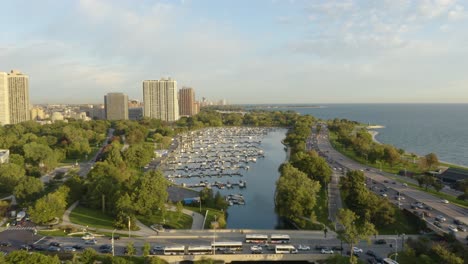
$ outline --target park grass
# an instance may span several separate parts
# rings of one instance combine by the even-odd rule
[[[86,208],[82,206],[77,206],[70,214],[70,220],[72,223],[90,227],[95,228],[110,229],[114,229],[113,222],[114,224],[114,218],[113,218],[99,210],[94,209]]]
[[[66,159],[61,162],[60,165],[64,166],[65,165],[74,165],[76,161],[77,162],[81,163],[82,162],[87,162],[100,150],[100,147],[91,147],[91,153],[86,156],[87,155],[83,155],[78,158],[70,159]],[[86,158],[87,156],[87,160]]]
[[[406,210],[402,210],[396,209],[395,212],[395,222],[391,224],[388,224],[382,227],[377,227],[377,230],[380,235],[386,235],[407,234],[419,234],[421,230],[425,228],[425,225],[421,223],[422,221],[417,216]]]
[[[137,216],[138,220],[139,220],[144,224],[148,226],[148,227],[154,224],[159,224],[168,226],[174,229],[191,229],[193,218],[185,214],[181,213],[180,218],[177,212],[171,211],[166,211],[164,218],[160,212],[148,217],[146,216]]]
[[[329,220],[328,209],[328,193],[327,188],[323,187],[319,190],[319,194],[317,198],[316,204],[314,208],[314,213],[316,217],[317,221],[318,221],[329,227],[330,229],[334,229],[333,223]]]
[[[211,227],[211,222],[215,221],[215,215],[218,220],[220,216],[224,215],[224,212],[213,208],[202,206],[200,212],[200,207],[198,206],[193,206],[185,205],[184,208],[191,211],[198,213],[199,213],[204,217],[206,216],[204,228],[206,229],[210,229]],[[206,215],[206,211],[208,211],[208,215]],[[218,227],[221,228],[226,228],[224,227]]]

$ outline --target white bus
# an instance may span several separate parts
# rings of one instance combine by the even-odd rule
[[[272,244],[283,244],[290,243],[290,236],[288,235],[281,235],[273,234],[272,236],[271,234],[270,240]]]
[[[292,245],[276,245],[275,248],[275,253],[278,254],[294,254],[298,253],[298,250]]]
[[[163,254],[166,255],[184,255],[185,253],[185,246],[166,246],[164,249]]]
[[[389,258],[385,258],[384,260],[383,258],[383,263],[386,264],[398,264],[398,262],[396,262],[396,261]]]
[[[187,254],[192,255],[199,255],[212,254],[213,251],[211,246],[188,246],[187,250]]]
[[[255,243],[266,244],[268,241],[268,236],[266,235],[253,234],[249,234],[245,236],[245,242],[248,243]]]
[[[212,248],[216,250],[227,250],[242,251],[243,242],[215,242],[211,244]]]

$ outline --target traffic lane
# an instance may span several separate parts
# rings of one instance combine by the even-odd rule
[[[13,245],[10,247],[1,247],[3,252],[4,251],[8,251],[17,250],[23,245],[28,244],[33,244],[35,240],[36,241],[39,240],[42,236],[33,235],[35,234],[30,230],[6,230],[2,232],[0,232],[0,241],[3,242],[9,242]]]

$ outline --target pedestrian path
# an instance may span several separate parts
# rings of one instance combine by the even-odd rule
[[[30,227],[14,226],[10,226],[5,229],[9,231],[12,230],[31,230],[31,231],[35,230],[35,227]]]

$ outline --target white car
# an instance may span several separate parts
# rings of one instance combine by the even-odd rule
[[[323,254],[334,254],[333,250],[329,249],[325,249],[327,248],[321,250],[322,255]]]
[[[442,199],[441,202],[445,204],[449,204],[449,201],[445,199]]]
[[[299,245],[298,244],[297,249],[303,251],[307,251],[311,249],[310,246],[304,245]]]
[[[353,247],[353,252],[356,253],[363,253],[363,249],[357,247]]]
[[[93,239],[89,239],[91,240],[87,240],[86,239],[85,244],[90,245],[96,245],[97,244],[97,240]]]
[[[262,247],[258,245],[254,245],[250,247],[250,250],[253,251],[262,251]]]
[[[451,225],[450,226],[449,224],[448,229],[453,232],[458,232],[458,230],[455,226]]]
[[[437,215],[435,219],[440,222],[445,222],[446,220],[446,218],[444,216],[440,215],[438,215],[438,217]]]
[[[62,249],[66,252],[76,252],[76,249],[74,247],[68,246],[66,247],[65,247]]]
[[[83,236],[82,239],[85,240],[91,240],[96,238],[94,236],[90,234],[87,234]]]

